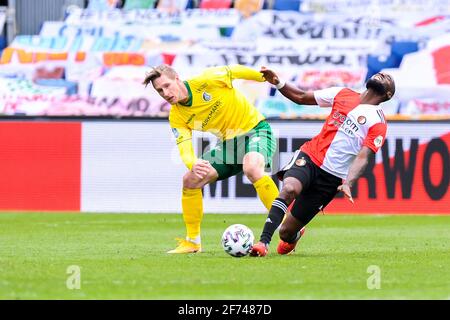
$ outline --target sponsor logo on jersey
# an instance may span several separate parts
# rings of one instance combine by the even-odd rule
[[[303,156],[301,159],[297,159],[295,163],[296,165],[301,167],[302,166],[306,165],[306,161]]]
[[[192,114],[188,119],[186,122],[186,124],[189,124],[194,118],[196,114]]]
[[[202,83],[196,90],[195,88],[195,92],[198,93],[202,92],[204,90],[208,87],[208,84],[206,83]]]
[[[179,133],[177,129],[176,128],[172,128],[172,131],[176,139],[177,138],[179,137]]]
[[[211,99],[211,95],[209,94],[205,91],[204,93],[203,91],[202,97],[205,102],[209,102]]]
[[[367,120],[365,116],[360,116],[357,118],[357,122],[361,125],[364,125],[365,124]]]
[[[259,137],[255,137],[251,139],[252,142],[256,142],[255,143],[260,141],[262,139]]]
[[[216,111],[218,110],[222,103],[220,102],[222,101],[216,101],[212,107],[207,117],[203,120],[202,125],[202,130],[206,127]]]
[[[381,147],[381,146],[383,142],[383,138],[380,134],[380,136],[377,136],[374,140],[374,144],[377,148]]]
[[[347,115],[342,114],[338,111],[336,111],[330,116],[328,124],[330,125],[334,125],[336,128],[340,129],[350,136],[354,136],[355,133],[359,130],[357,125],[351,118],[346,116]]]

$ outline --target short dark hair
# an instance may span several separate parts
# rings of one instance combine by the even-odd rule
[[[163,64],[156,67],[152,67],[152,70],[149,72],[147,72],[144,80],[142,84],[144,84],[146,88],[147,87],[149,83],[158,78],[163,74],[167,75],[170,78],[174,79],[177,75],[176,71],[171,67],[168,65]]]

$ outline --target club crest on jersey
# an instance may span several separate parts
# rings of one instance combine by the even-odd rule
[[[364,125],[365,124],[367,120],[365,116],[360,116],[357,118],[357,122],[361,125]]]
[[[295,163],[296,165],[301,167],[302,166],[306,165],[306,161],[303,156],[301,159],[297,159]]]
[[[204,92],[203,93],[202,97],[205,102],[209,102],[211,99],[212,98],[210,94],[209,95],[206,91]]]
[[[377,148],[381,147],[381,146],[383,142],[383,138],[381,135],[377,137],[374,140],[374,144]]]

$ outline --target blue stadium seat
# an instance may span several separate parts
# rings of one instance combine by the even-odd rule
[[[273,7],[274,10],[288,10],[299,11],[301,2],[301,0],[275,0]]]
[[[186,6],[186,9],[192,9],[197,8],[199,3],[198,4],[199,0],[188,0],[188,2]]]
[[[2,50],[6,47],[6,38],[0,35],[0,57],[1,55]]]

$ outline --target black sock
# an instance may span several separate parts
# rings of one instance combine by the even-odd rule
[[[260,241],[266,244],[269,244],[275,231],[281,223],[286,212],[288,207],[287,203],[282,198],[276,198],[272,204],[268,217],[264,226],[263,231],[260,238]]]

